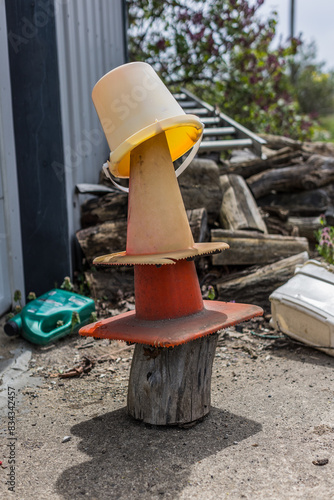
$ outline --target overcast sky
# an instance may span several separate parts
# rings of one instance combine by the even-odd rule
[[[295,0],[295,34],[303,33],[302,39],[306,42],[315,41],[317,46],[318,61],[326,61],[326,69],[334,69],[334,0]],[[264,4],[258,12],[265,15],[275,9],[278,13],[279,25],[278,23],[277,33],[282,34],[285,38],[289,35],[290,29],[290,8],[291,0],[265,0]]]

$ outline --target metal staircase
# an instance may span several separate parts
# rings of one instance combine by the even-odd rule
[[[205,126],[203,138],[199,148],[199,153],[204,153],[221,152],[227,150],[247,148],[251,149],[257,156],[262,157],[262,147],[267,142],[220,111],[217,111],[214,107],[200,99],[186,89],[182,89],[180,93],[174,95],[175,98],[186,113],[197,115]]]

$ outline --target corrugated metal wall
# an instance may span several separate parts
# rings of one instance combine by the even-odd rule
[[[65,174],[69,219],[69,231],[71,236],[79,227],[80,216],[79,205],[83,200],[82,196],[74,195],[75,185],[82,182],[97,183],[101,166],[108,156],[109,150],[91,98],[91,91],[96,82],[107,72],[125,62],[126,49],[124,32],[125,28],[123,0],[55,0],[55,4],[60,83],[63,136],[65,165]]]
[[[18,288],[23,293],[24,285],[21,238],[21,230],[17,178],[15,145],[11,97],[10,72],[9,68],[7,26],[6,18],[5,1],[0,0],[0,59],[1,63],[0,80],[0,315],[7,311],[12,303],[14,291]]]

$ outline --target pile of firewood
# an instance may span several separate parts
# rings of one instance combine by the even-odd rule
[[[204,295],[208,287],[213,287],[219,300],[253,303],[260,305],[268,311],[270,307],[269,294],[293,275],[295,267],[314,255],[315,231],[320,227],[320,215],[325,214],[329,223],[333,225],[334,213],[334,143],[303,143],[280,137],[265,136],[268,146],[264,148],[265,158],[254,158],[243,161],[227,161],[218,163],[209,158],[196,158],[188,168],[179,178],[180,187],[195,241],[225,241],[231,247],[222,253],[209,257],[203,257],[197,261],[198,272]],[[127,194],[122,192],[112,192],[86,201],[82,206],[82,229],[76,233],[88,267],[96,256],[124,250],[126,246],[127,212]],[[106,271],[92,268],[86,272],[86,279],[90,282],[93,295],[111,300],[133,294],[133,269],[127,267],[111,266]]]

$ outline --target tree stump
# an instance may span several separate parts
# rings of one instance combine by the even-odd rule
[[[141,344],[136,344],[133,357],[129,381],[127,406],[129,414],[136,419],[155,425],[180,425],[189,424],[202,418],[210,412],[212,366],[218,339],[218,332],[187,343],[170,348],[155,347]]]

